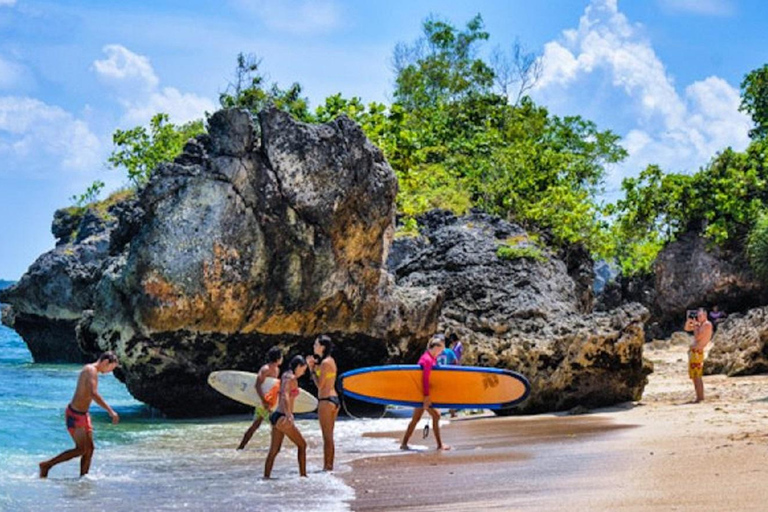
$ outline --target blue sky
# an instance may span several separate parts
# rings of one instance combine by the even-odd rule
[[[483,1],[223,0],[216,2],[185,0],[138,2],[0,0],[0,278],[17,279],[39,254],[53,247],[50,225],[54,211],[98,178],[114,189],[125,182],[120,172],[105,168],[113,130],[145,124],[154,112],[167,111],[175,122],[184,122],[215,108],[218,93],[226,87],[238,52],[257,53],[271,79],[285,85],[298,80],[314,105],[333,93],[387,102],[392,89],[391,55],[396,43],[416,40],[424,19],[433,13],[461,26],[479,12],[492,38],[481,51],[508,47],[516,40],[542,55],[545,72],[531,95],[559,115],[581,114],[620,134],[631,157],[610,170],[607,182],[608,196],[614,195],[622,177],[636,174],[650,162],[672,171],[692,172],[726,146],[744,149],[750,120],[737,111],[739,84],[745,73],[768,62],[768,16],[760,0],[617,0]]]

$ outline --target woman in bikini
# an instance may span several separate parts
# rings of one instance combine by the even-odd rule
[[[298,447],[298,460],[300,475],[306,478],[306,455],[307,443],[295,425],[293,411],[295,398],[299,393],[298,379],[307,371],[307,363],[303,356],[297,355],[290,361],[289,369],[282,374],[280,388],[279,401],[276,410],[268,417],[272,426],[271,437],[271,446],[265,463],[264,478],[269,480],[275,459],[281,448],[284,437],[288,437]]]
[[[324,471],[333,471],[335,453],[334,436],[334,428],[340,407],[340,401],[335,387],[337,370],[337,365],[331,354],[333,350],[333,344],[329,336],[321,335],[315,340],[313,349],[314,355],[307,358],[312,378],[318,389],[318,415],[323,437],[324,453]]]

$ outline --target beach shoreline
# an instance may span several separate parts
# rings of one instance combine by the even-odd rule
[[[684,345],[659,344],[646,346],[646,356],[656,365],[642,400],[580,415],[559,414],[513,417],[463,417],[444,426],[443,440],[454,448],[448,452],[435,452],[433,436],[423,441],[417,433],[412,444],[423,447],[416,451],[352,460],[350,471],[340,475],[356,494],[349,507],[356,511],[379,510],[474,510],[621,510],[636,511],[667,510],[764,510],[768,499],[768,490],[760,484],[768,454],[768,433],[764,427],[768,414],[768,375],[733,378],[718,375],[705,377],[706,402],[692,405],[693,389],[686,372]],[[399,438],[402,432],[371,434]]]

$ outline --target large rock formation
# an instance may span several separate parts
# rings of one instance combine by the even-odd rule
[[[733,315],[719,325],[712,341],[712,348],[704,365],[705,373],[710,374],[724,374],[731,376],[751,375],[768,372],[768,306],[754,309],[743,315],[739,314]]]
[[[458,218],[447,212],[433,212],[421,219],[422,238],[415,240],[396,240],[390,261],[399,283],[414,286],[438,286],[445,296],[439,328],[459,333],[465,347],[466,364],[480,364],[514,369],[529,377],[532,385],[531,396],[514,412],[537,412],[567,409],[577,405],[592,407],[639,399],[652,366],[641,357],[644,340],[643,323],[647,318],[647,310],[638,304],[629,304],[609,312],[586,314],[579,313],[583,297],[566,264],[532,242],[520,227],[483,214],[475,214]],[[499,245],[532,249],[518,253],[532,256],[507,259],[499,256]]]
[[[248,112],[235,110],[217,112],[209,121],[209,134],[189,143],[176,162],[159,166],[138,198],[142,217],[128,216],[127,225],[114,228],[128,244],[108,262],[95,291],[92,307],[78,326],[81,346],[90,353],[110,348],[118,353],[128,390],[137,398],[175,416],[224,412],[232,405],[208,387],[205,380],[210,370],[228,368],[257,369],[271,344],[283,345],[289,353],[309,353],[313,337],[328,332],[339,345],[340,367],[384,362],[424,340],[434,329],[441,296],[435,289],[395,286],[384,266],[394,229],[394,198],[398,187],[392,169],[355,123],[344,117],[325,125],[304,125],[273,109],[261,113],[258,133]]]

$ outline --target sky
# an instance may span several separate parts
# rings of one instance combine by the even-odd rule
[[[485,56],[495,48],[508,49],[517,41],[542,56],[543,74],[530,95],[557,115],[581,115],[620,135],[630,157],[608,170],[606,198],[617,197],[622,177],[635,176],[651,162],[670,172],[694,172],[727,146],[742,151],[748,143],[749,118],[739,111],[739,86],[746,73],[768,62],[768,14],[761,0],[473,0],[369,0],[244,0],[68,1],[0,0],[0,279],[18,279],[39,255],[55,246],[49,227],[55,210],[72,204],[71,198],[99,178],[111,190],[127,184],[123,172],[105,166],[114,129],[145,125],[155,112],[167,112],[175,124],[192,120],[216,109],[218,96],[232,78],[238,52],[257,54],[269,78],[283,86],[299,81],[313,106],[335,93],[388,103],[393,89],[392,53],[397,42],[413,43],[420,35],[422,22],[432,14],[461,27],[479,12],[491,37],[479,50]]]

